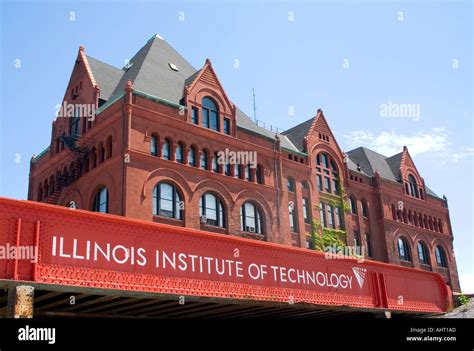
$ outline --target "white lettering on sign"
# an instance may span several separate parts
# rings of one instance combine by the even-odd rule
[[[204,279],[225,279],[225,277],[236,279],[243,279],[259,282],[273,282],[280,286],[282,282],[291,285],[316,286],[337,289],[344,289],[363,288],[366,269],[357,267],[347,267],[347,274],[343,272],[324,272],[293,267],[287,267],[280,265],[269,265],[262,263],[246,262],[233,254],[234,250],[229,250],[229,258],[222,258],[199,254],[155,249],[148,251],[143,247],[129,246],[122,244],[101,243],[91,240],[81,241],[75,238],[67,240],[62,236],[52,236],[52,256],[63,260],[90,261],[100,264],[109,263],[116,265],[125,265],[146,267],[151,262],[154,266],[148,268],[154,272],[152,273],[170,275],[181,272],[193,274],[193,278],[200,275]],[[353,285],[353,277],[355,277],[358,284]],[[155,257],[147,257],[151,254]]]

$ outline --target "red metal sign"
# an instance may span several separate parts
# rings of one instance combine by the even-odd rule
[[[354,259],[326,259],[324,254],[309,250],[189,229],[31,202],[0,198],[0,246],[24,248],[38,247],[37,257],[8,257],[0,262],[0,279],[10,279],[98,288],[107,288],[199,296],[339,306],[343,305],[361,308],[381,308],[395,311],[442,312],[447,310],[449,303],[449,291],[440,275],[433,273],[370,261],[358,262]]]

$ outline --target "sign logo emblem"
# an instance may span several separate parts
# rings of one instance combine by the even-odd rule
[[[352,269],[354,273],[354,275],[357,281],[360,288],[362,288],[365,280],[365,277],[367,269],[357,267],[353,267]]]

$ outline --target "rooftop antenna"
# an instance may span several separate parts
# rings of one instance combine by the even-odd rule
[[[252,88],[253,92],[253,108],[254,120],[256,124],[257,122],[256,109],[256,105],[255,92],[254,88]]]

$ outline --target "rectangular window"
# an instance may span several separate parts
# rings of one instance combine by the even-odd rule
[[[320,218],[321,224],[324,228],[325,227],[327,226],[326,222],[325,209],[325,204],[321,202],[320,205]]]
[[[328,177],[324,177],[324,181],[325,191],[327,192],[331,192],[331,188],[330,181]]]
[[[193,107],[192,110],[192,123],[197,125],[198,123],[198,112],[197,108]]]
[[[173,191],[172,187],[161,187],[160,196],[160,215],[166,216],[169,217],[173,217]]]
[[[245,204],[245,231],[254,232],[256,231],[256,226],[257,222],[255,217],[255,213],[253,205],[247,202]],[[242,224],[241,228],[243,228],[243,221]]]
[[[228,118],[224,118],[224,133],[228,135],[230,135],[230,120]]]
[[[334,179],[333,177],[332,181],[332,185],[334,193],[334,194],[339,195],[338,185],[337,183],[337,179]]]
[[[339,229],[343,229],[342,220],[342,212],[340,208],[341,207],[335,207],[335,214],[336,228]]]
[[[360,246],[360,236],[358,231],[354,231],[354,246],[357,248],[361,247]]]
[[[297,232],[296,219],[296,213],[293,205],[289,207],[289,212],[290,228],[292,232]]]
[[[334,208],[332,205],[328,205],[327,210],[327,219],[328,227],[335,229],[334,220]]]
[[[318,175],[317,178],[317,183],[318,189],[319,191],[323,191],[322,179],[321,175]]]
[[[329,168],[329,163],[327,154],[323,154],[322,157],[323,164],[324,168]]]
[[[245,178],[247,181],[251,181],[251,178],[250,165],[247,165],[245,168]]]
[[[219,131],[219,125],[218,116],[216,111],[211,111],[211,116],[210,121],[211,119],[210,125],[211,123],[210,128],[215,131]]]
[[[310,210],[309,212],[310,206],[309,201],[307,198],[303,198],[303,211],[304,221],[305,223],[309,223],[311,222],[310,217]]]
[[[234,167],[235,167],[234,170],[234,177],[239,178],[237,179],[241,179],[241,168],[240,164],[235,164]]]
[[[214,196],[210,194],[206,194],[205,197],[205,212],[207,220],[207,222],[213,225],[217,225],[217,213],[216,202]]]
[[[203,109],[202,112],[202,126],[205,128],[209,128],[209,110],[205,109]]]
[[[367,251],[367,255],[368,257],[372,257],[372,252],[370,240],[370,236],[367,232],[365,235]]]

